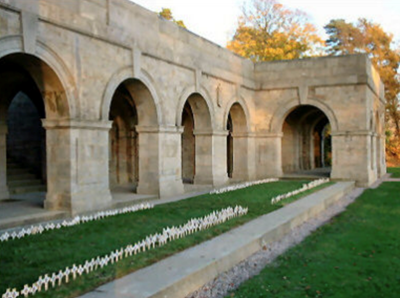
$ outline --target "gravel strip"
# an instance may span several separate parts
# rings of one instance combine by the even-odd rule
[[[349,194],[343,197],[339,202],[323,212],[316,218],[310,220],[295,228],[280,240],[270,244],[237,265],[228,271],[223,273],[213,280],[205,285],[197,291],[190,294],[185,298],[222,298],[239,287],[241,283],[256,275],[268,264],[272,262],[275,258],[283,253],[288,249],[299,243],[319,227],[328,222],[331,218],[345,210],[347,206],[355,200],[364,190],[364,188],[356,188]]]

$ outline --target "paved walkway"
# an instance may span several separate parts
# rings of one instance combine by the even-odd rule
[[[391,174],[388,173],[383,176],[383,177],[379,179],[369,187],[373,189],[379,188],[378,187],[382,184],[380,183],[387,182],[400,182],[400,178],[391,178]]]
[[[57,223],[71,216],[66,212],[58,211],[48,211],[43,208],[43,204],[45,197],[45,193],[28,193],[30,194],[17,195],[13,195],[10,200],[6,201],[0,202],[0,232],[17,230],[21,229],[23,227],[45,222],[53,222]],[[107,209],[116,209],[144,202],[151,202],[155,205],[177,201],[201,195],[209,192],[213,188],[209,185],[201,186],[185,185],[185,194],[161,199],[153,195],[140,195],[133,193],[126,189],[118,189],[118,191],[112,193],[113,199],[113,203],[112,207]]]

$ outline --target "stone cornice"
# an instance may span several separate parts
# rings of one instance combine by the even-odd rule
[[[283,133],[269,132],[251,132],[247,135],[252,138],[281,138],[283,137]]]
[[[169,126],[136,126],[135,128],[137,133],[160,133],[181,134],[183,131],[183,127]]]
[[[228,136],[229,132],[228,130],[214,130],[209,129],[205,130],[194,130],[193,133],[196,136],[224,136],[224,137]]]
[[[377,134],[371,131],[365,130],[356,130],[352,131],[332,131],[331,135],[334,136],[377,136]]]
[[[102,130],[110,130],[112,126],[112,121],[100,121],[80,120],[62,119],[58,120],[54,120],[42,119],[43,126],[46,130],[55,129],[79,129]]]

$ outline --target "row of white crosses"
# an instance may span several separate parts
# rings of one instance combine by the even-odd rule
[[[125,248],[118,249],[103,257],[92,258],[91,260],[77,266],[76,264],[63,270],[61,270],[56,273],[48,274],[39,277],[37,281],[31,285],[25,285],[23,289],[19,291],[15,289],[8,289],[2,296],[2,298],[15,298],[20,296],[26,297],[33,296],[36,292],[47,291],[50,287],[53,288],[59,286],[63,283],[68,283],[71,279],[75,280],[76,278],[89,273],[105,266],[116,263],[124,258],[132,256],[158,246],[162,246],[173,240],[183,238],[188,235],[201,231],[225,222],[236,217],[242,216],[248,213],[248,208],[244,208],[240,206],[236,206],[235,208],[229,207],[220,211],[215,211],[205,217],[192,219],[185,224],[178,227],[168,227],[163,229],[162,233],[158,233],[148,236],[144,239],[134,244],[127,245]]]
[[[304,185],[300,188],[296,190],[289,192],[285,194],[279,195],[271,199],[271,204],[275,204],[284,199],[294,196],[298,194],[306,191],[316,187],[325,183],[329,182],[329,179],[325,178],[320,179],[316,180],[315,180],[307,184],[302,184]]]
[[[149,203],[143,203],[120,209],[117,209],[98,212],[92,215],[84,216],[77,216],[70,220],[65,220],[62,222],[56,224],[54,223],[48,223],[44,225],[41,224],[22,229],[17,232],[15,231],[11,233],[5,232],[0,237],[0,242],[5,242],[10,240],[19,239],[30,235],[41,234],[46,231],[47,231],[69,227],[89,222],[103,219],[109,217],[118,215],[123,214],[136,212],[142,210],[150,209],[154,208],[154,205]]]
[[[266,179],[262,180],[247,182],[241,184],[233,185],[225,187],[219,189],[215,189],[210,192],[210,194],[220,194],[224,193],[241,189],[256,185],[274,182],[276,182],[280,180],[276,178],[269,178],[271,179]]]

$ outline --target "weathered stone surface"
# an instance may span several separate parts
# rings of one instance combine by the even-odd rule
[[[128,183],[136,186],[139,193],[164,197],[183,193],[182,177],[199,184],[220,185],[229,182],[227,157],[231,156],[230,173],[234,181],[281,176],[284,172],[318,167],[318,147],[310,148],[315,140],[312,133],[321,134],[319,124],[310,120],[304,121],[307,113],[318,110],[332,126],[332,178],[355,180],[358,185],[369,185],[386,172],[384,156],[384,113],[383,86],[366,55],[319,58],[254,64],[180,27],[133,3],[123,0],[69,0],[68,4],[57,0],[0,0],[0,74],[3,79],[0,83],[0,121],[6,122],[8,108],[17,91],[24,91],[31,99],[39,97],[45,107],[47,171],[47,208],[67,210],[74,213],[102,208],[111,204],[110,187]],[[282,127],[290,113],[295,113],[302,129],[294,128],[290,143]],[[187,132],[193,139],[181,141],[184,128],[183,109],[188,106],[193,114],[193,124]],[[0,197],[6,198],[6,163],[0,161]],[[227,120],[232,117],[232,144],[228,146]],[[182,168],[183,159],[191,157],[190,167]],[[194,163],[190,152],[183,143],[194,148]],[[118,128],[118,136],[109,132],[111,127]],[[62,125],[49,125],[55,121],[64,121]],[[8,147],[0,144],[0,152]]]

